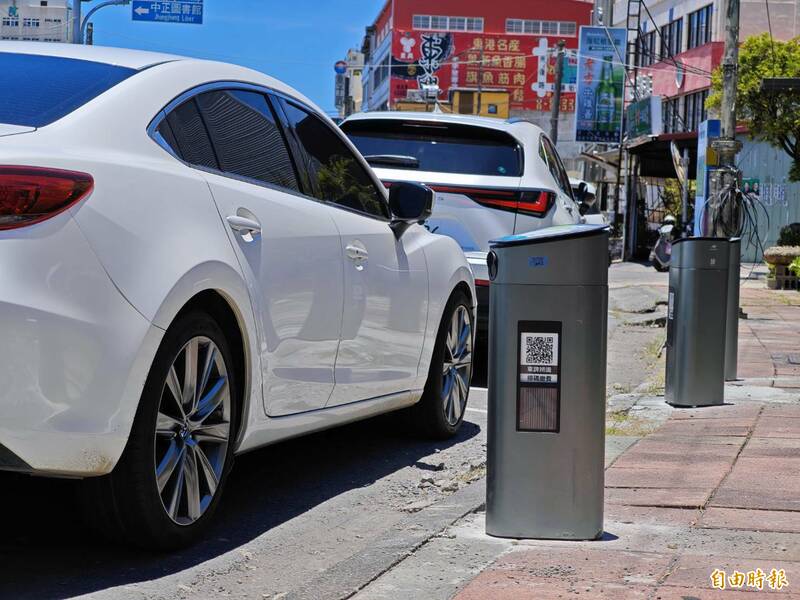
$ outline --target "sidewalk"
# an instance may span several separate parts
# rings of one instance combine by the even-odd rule
[[[800,407],[794,394],[782,393],[787,404],[754,402],[741,398],[728,406],[676,411],[660,429],[628,448],[606,471],[605,539],[595,542],[520,542],[477,577],[456,597],[460,600],[565,598],[580,594],[590,598],[715,599],[754,599],[755,587],[732,588],[728,579],[725,591],[712,589],[710,576],[716,570],[745,573],[759,569],[766,575],[761,587],[784,598],[800,598]],[[783,569],[788,583],[779,593],[769,589],[771,569]]]
[[[748,319],[741,319],[739,323],[739,361],[738,376],[754,383],[792,389],[800,389],[800,293],[792,291],[765,290],[763,281],[747,281],[742,288],[740,303],[744,312],[748,314]]]

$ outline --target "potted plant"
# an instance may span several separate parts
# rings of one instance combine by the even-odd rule
[[[797,278],[800,278],[800,257],[796,257],[788,266],[788,270]],[[797,285],[797,280],[795,287],[800,292],[800,285]]]
[[[776,266],[767,262],[768,272],[766,280],[766,284],[768,289],[777,289]]]

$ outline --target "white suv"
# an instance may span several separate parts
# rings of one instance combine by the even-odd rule
[[[584,221],[574,199],[568,175],[552,143],[537,125],[521,120],[508,120],[438,113],[392,112],[375,112],[352,115],[340,125],[387,187],[396,182],[422,182],[436,190],[436,199],[431,217],[425,223],[430,231],[454,238],[466,253],[474,272],[478,294],[478,332],[485,332],[488,313],[488,281],[485,264],[485,254],[492,239],[555,225],[575,224]]]

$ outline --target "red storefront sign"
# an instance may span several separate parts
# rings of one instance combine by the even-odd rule
[[[484,88],[509,90],[511,109],[549,111],[554,87],[554,60],[552,49],[558,39],[545,36],[499,35],[465,32],[430,32],[395,30],[393,35],[390,103],[406,99],[408,90],[420,89],[425,85],[439,86],[441,99],[446,99],[451,87],[478,89],[479,84]],[[561,102],[561,112],[575,112],[575,72],[577,60],[568,54],[565,63]],[[568,40],[568,46],[576,44],[578,40]]]

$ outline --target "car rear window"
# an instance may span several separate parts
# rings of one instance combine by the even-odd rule
[[[0,123],[32,127],[41,127],[56,121],[137,72],[136,70],[102,63],[59,57],[0,52],[0,69],[2,73],[0,89]]]
[[[345,122],[341,127],[365,157],[380,155],[408,156],[417,159],[418,166],[402,165],[389,167],[427,171],[451,173],[519,177],[522,173],[522,149],[513,137],[501,131],[470,125],[393,120],[370,119]]]

